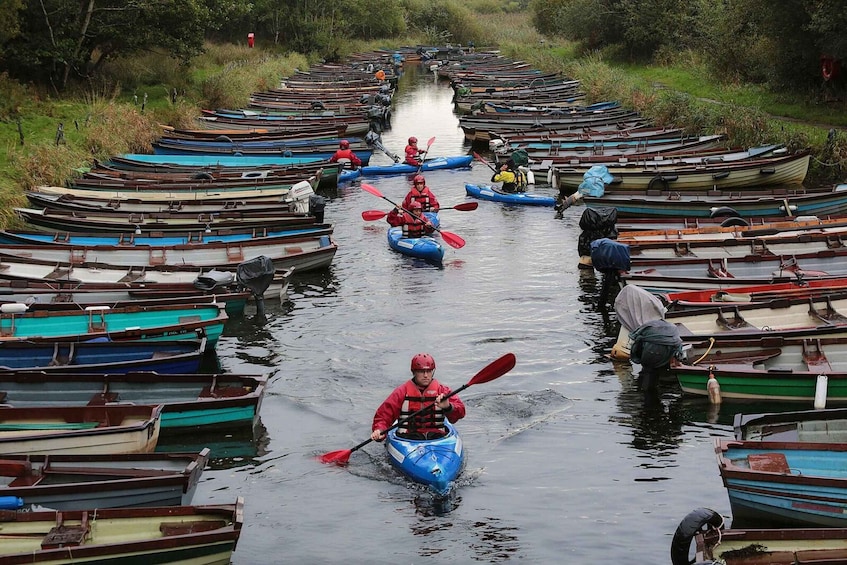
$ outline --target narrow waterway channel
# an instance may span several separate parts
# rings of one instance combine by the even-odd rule
[[[271,384],[262,407],[262,427],[254,438],[230,437],[191,438],[215,446],[219,457],[204,475],[194,502],[231,502],[240,494],[246,501],[245,527],[233,561],[238,564],[267,563],[487,563],[504,562],[589,564],[608,563],[667,563],[671,538],[681,518],[702,504],[728,515],[728,504],[711,447],[713,438],[731,436],[731,405],[711,415],[705,402],[684,400],[673,382],[662,383],[660,397],[646,399],[639,393],[630,364],[615,364],[605,356],[618,334],[613,317],[596,306],[600,285],[593,272],[577,269],[580,207],[571,208],[557,221],[551,208],[510,207],[483,201],[475,212],[443,211],[442,226],[468,240],[464,249],[448,249],[443,268],[431,267],[393,253],[386,244],[386,223],[362,221],[363,209],[388,209],[388,204],[352,184],[327,195],[326,221],[334,223],[339,251],[329,271],[296,278],[289,303],[269,305],[266,320],[257,320],[252,311],[229,323],[218,348],[221,367],[228,372],[271,373]],[[467,452],[467,466],[450,500],[436,503],[429,494],[399,477],[388,465],[382,446],[373,443],[354,453],[347,468],[319,464],[316,455],[353,446],[368,438],[374,409],[393,388],[409,377],[409,359],[422,350],[435,355],[438,379],[456,389],[492,360],[512,351],[517,357],[516,369],[498,380],[463,391],[469,415],[458,424]],[[430,156],[467,154],[471,149],[458,126],[448,85],[423,72],[404,76],[395,103],[392,129],[383,134],[384,145],[399,154],[410,134],[424,140],[435,137]],[[465,201],[464,182],[488,183],[491,171],[477,162],[473,169],[427,173],[427,182],[445,206]],[[401,199],[409,185],[405,176],[368,179],[390,198]],[[535,191],[553,194],[549,187],[539,186]],[[377,154],[374,163],[390,162]]]

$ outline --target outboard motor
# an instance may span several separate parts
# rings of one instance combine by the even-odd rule
[[[590,256],[593,267],[602,273],[602,284],[599,299],[599,305],[605,305],[610,295],[613,284],[619,282],[619,271],[629,271],[631,266],[629,246],[607,238],[600,238],[590,242]]]
[[[264,316],[264,300],[263,295],[273,280],[275,273],[275,268],[271,259],[266,256],[262,255],[238,264],[236,271],[238,285],[251,291],[257,303],[257,313]]]
[[[314,194],[309,197],[309,215],[314,216],[316,223],[320,224],[324,223],[324,212],[326,204],[326,198],[318,194]]]
[[[682,342],[677,325],[662,319],[649,321],[630,334],[631,346],[630,354],[632,361],[641,365],[642,369],[639,375],[641,391],[652,390],[656,388],[658,380],[658,372],[667,368],[671,360],[675,357],[679,359],[683,357]]]
[[[218,289],[222,290],[231,285],[235,279],[233,273],[225,271],[221,271],[213,269],[197,277],[194,282],[194,287],[200,290],[207,291]]]

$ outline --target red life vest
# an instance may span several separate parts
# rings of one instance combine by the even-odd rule
[[[425,224],[410,214],[406,213],[404,216],[404,223],[402,224],[402,228],[404,237],[413,238],[418,238],[427,235],[427,232]]]
[[[442,409],[435,407],[412,419],[398,428],[398,435],[405,436],[412,434],[422,434],[426,437],[433,437],[427,434],[442,435],[446,433],[446,428],[444,424],[444,414]],[[406,382],[405,398],[401,406],[400,417],[402,419],[435,402],[440,386],[437,380],[433,379],[428,387],[422,392],[411,379]]]

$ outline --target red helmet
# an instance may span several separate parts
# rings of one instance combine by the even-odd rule
[[[424,184],[426,183],[424,175],[418,174],[413,178],[413,184],[423,183]]]
[[[412,358],[411,363],[411,371],[420,370],[435,370],[436,367],[434,359],[430,354],[426,353],[419,353]]]
[[[348,149],[350,145],[349,141],[345,139],[342,139],[339,144],[340,148],[344,149]]]
[[[415,200],[410,203],[409,209],[414,211],[415,210],[420,210],[424,207],[420,201]]]
[[[417,139],[416,137],[409,137],[408,142],[411,146],[411,144],[416,144],[418,140]]]

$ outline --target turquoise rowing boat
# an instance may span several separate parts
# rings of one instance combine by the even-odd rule
[[[61,341],[86,341],[99,338],[105,338],[113,341],[124,340],[159,340],[192,339],[201,334],[206,337],[210,347],[214,347],[223,330],[227,316],[224,305],[215,303],[202,304],[149,306],[142,307],[136,306],[113,309],[107,306],[91,306],[82,311],[40,311],[29,312],[25,304],[14,303],[0,305],[0,340]]]

